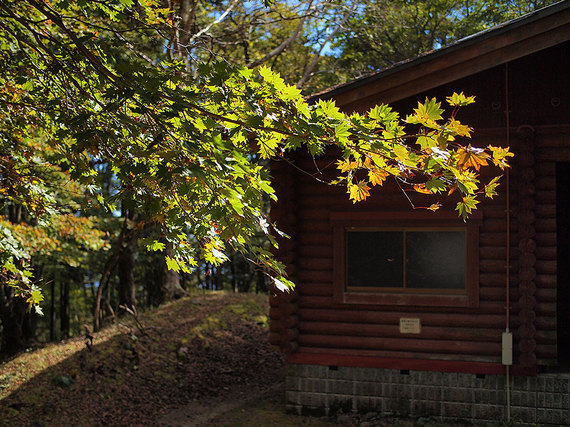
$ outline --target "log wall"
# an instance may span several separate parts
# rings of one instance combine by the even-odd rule
[[[418,96],[414,99],[435,95],[440,99],[465,87],[480,88],[482,103],[464,121],[475,126],[476,136],[472,142],[474,146],[510,145],[517,156],[511,172],[508,196],[504,178],[496,198],[480,203],[483,218],[479,231],[479,302],[476,308],[394,306],[351,304],[337,304],[333,300],[333,230],[330,219],[331,212],[402,211],[413,209],[395,182],[388,182],[364,203],[352,205],[344,187],[327,186],[283,163],[273,169],[274,178],[279,184],[279,204],[273,205],[272,218],[283,223],[292,240],[282,246],[278,255],[290,265],[297,287],[294,294],[272,298],[272,342],[298,355],[333,355],[347,357],[402,358],[501,364],[501,335],[507,326],[507,308],[509,312],[508,326],[514,334],[514,365],[524,368],[556,364],[556,295],[557,273],[556,244],[556,161],[570,161],[570,128],[566,122],[541,124],[544,111],[537,115],[539,123],[533,123],[530,104],[536,99],[544,103],[544,93],[539,91],[513,95],[520,103],[510,105],[509,112],[516,120],[510,122],[509,132],[503,125],[506,99],[485,88],[504,88],[505,69],[499,67]],[[336,177],[335,163],[336,153],[315,160],[300,155],[296,160],[296,167],[317,175],[320,180],[330,181]],[[541,61],[541,80],[560,82],[560,75],[544,76],[546,72],[555,73],[556,67],[548,68],[549,61],[554,61],[561,55],[557,51],[551,60],[544,53],[509,65],[511,79],[522,79],[527,65]],[[399,318],[420,318],[422,332],[418,335],[400,334]],[[414,206],[429,206],[432,200],[418,193],[410,194]],[[552,103],[551,108],[557,108],[556,117],[570,117],[568,104],[564,115],[558,103]],[[457,201],[442,201],[445,208],[452,210]],[[402,109],[413,102],[405,99],[395,109]],[[507,210],[510,206],[510,227],[507,231]],[[489,122],[499,127],[485,127]],[[568,53],[567,43],[562,51]]]

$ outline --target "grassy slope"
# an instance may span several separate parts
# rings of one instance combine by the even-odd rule
[[[92,351],[88,351],[83,339],[74,339],[26,353],[0,366],[0,425],[153,425],[173,409],[194,402],[230,399],[237,400],[268,389],[283,381],[283,362],[281,356],[268,347],[267,340],[267,297],[262,295],[204,294],[183,299],[148,312],[141,316],[142,330],[130,319],[126,319],[96,334]],[[267,403],[260,404],[262,412],[268,409]],[[287,425],[282,418],[275,425]],[[238,418],[242,411],[233,411]]]

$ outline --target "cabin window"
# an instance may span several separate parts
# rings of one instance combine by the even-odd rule
[[[476,306],[478,301],[478,219],[472,219],[465,223],[456,218],[456,213],[406,213],[402,212],[388,213],[371,213],[333,214],[332,219],[335,235],[334,264],[334,294],[336,302],[347,303],[402,305],[419,305]]]

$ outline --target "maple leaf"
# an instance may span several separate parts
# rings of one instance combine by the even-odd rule
[[[438,202],[433,204],[426,209],[428,209],[435,212],[436,211],[442,206],[442,205]]]
[[[507,162],[508,162],[508,157],[512,157],[515,155],[509,151],[509,147],[503,148],[504,147],[488,146],[489,150],[493,153],[492,158],[494,164],[504,170],[506,167],[510,167]]]
[[[491,198],[492,200],[493,196],[494,196],[498,194],[496,190],[497,186],[499,185],[498,181],[501,177],[502,176],[498,176],[494,178],[485,186],[484,193],[486,198]]]
[[[457,93],[453,93],[453,95],[447,97],[446,99],[450,106],[456,107],[461,106],[465,106],[475,102],[475,96],[471,96],[467,97],[462,92],[458,94]]]
[[[338,160],[337,163],[337,168],[342,172],[340,173],[345,173],[355,169],[359,167],[359,162],[355,161],[351,161],[348,159],[344,160]]]
[[[484,149],[475,148],[470,145],[469,146],[460,148],[457,153],[457,159],[459,168],[464,170],[472,167],[479,171],[481,166],[485,166],[488,165],[487,160],[490,156],[486,153]]]
[[[387,172],[382,170],[375,167],[373,167],[368,171],[368,175],[370,182],[373,186],[378,184],[380,187],[389,175]]]
[[[424,183],[420,184],[415,184],[413,187],[415,191],[424,194],[434,194],[428,189],[427,189]]]
[[[370,188],[368,186],[366,181],[360,181],[355,184],[349,184],[348,187],[349,199],[355,203],[358,201],[362,201],[366,200],[366,198],[370,196],[369,192]]]
[[[473,196],[467,196],[462,199],[462,201],[457,203],[456,209],[464,220],[471,214],[473,209],[476,209],[476,205],[480,202]]]

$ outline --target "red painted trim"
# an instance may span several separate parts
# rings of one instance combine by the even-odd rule
[[[335,366],[376,368],[383,369],[411,370],[481,374],[498,375],[505,375],[505,365],[494,363],[434,360],[420,359],[381,358],[362,356],[355,356],[305,353],[295,353],[286,356],[286,362],[293,364],[301,364]],[[511,370],[511,374],[519,376],[536,376],[537,372],[536,367],[526,368],[517,366],[513,366]]]

